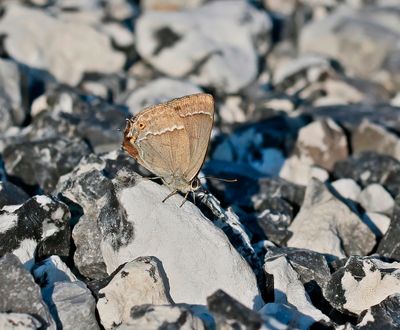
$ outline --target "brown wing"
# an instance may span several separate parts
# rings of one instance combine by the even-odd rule
[[[206,154],[213,124],[214,108],[214,102],[213,97],[209,94],[196,94],[173,100],[167,103],[169,107],[174,108],[183,122],[190,142],[190,161],[183,175],[188,182],[192,181],[194,177],[196,177],[204,161]]]
[[[214,104],[212,96],[207,94],[196,94],[172,100],[166,103],[147,108],[129,121],[125,133],[123,146],[126,151],[145,167],[155,174],[163,178],[179,176],[189,182],[195,177],[200,169],[206,154],[213,122]]]
[[[145,167],[158,176],[165,178],[176,175],[182,176],[190,161],[189,142],[184,123],[177,113],[168,108],[164,103],[147,109],[136,116],[130,122],[130,126],[127,130],[131,132],[131,136],[129,145],[137,151],[136,157],[128,148],[124,148]]]

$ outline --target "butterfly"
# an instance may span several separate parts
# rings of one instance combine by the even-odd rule
[[[163,202],[176,193],[181,192],[185,194],[185,202],[189,193],[198,190],[202,185],[197,177],[205,159],[207,151],[214,119],[214,99],[210,94],[200,93],[174,99],[168,102],[148,107],[127,121],[122,146],[124,150],[140,164],[161,179],[171,192],[163,201]]]

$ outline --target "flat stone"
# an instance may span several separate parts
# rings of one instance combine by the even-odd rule
[[[292,247],[303,248],[341,258],[352,254],[365,255],[371,251],[375,244],[375,235],[349,207],[332,195],[324,184],[315,179],[312,180],[307,188],[304,202],[299,212],[288,229],[294,234],[288,241],[287,246]]]
[[[363,206],[364,209],[370,212],[375,212],[387,214],[391,214],[394,206],[394,200],[388,192],[379,184],[371,184],[364,188],[360,194],[358,199],[359,203]]]
[[[112,73],[121,70],[125,60],[123,54],[117,52],[112,49],[109,38],[89,25],[76,22],[66,22],[55,18],[42,11],[15,4],[10,4],[6,7],[5,14],[0,22],[0,31],[8,36],[5,41],[5,47],[9,55],[16,60],[34,68],[47,70],[61,82],[73,85],[77,85],[85,72]],[[65,47],[65,40],[68,40],[68,47]],[[102,56],[97,56],[100,52]]]

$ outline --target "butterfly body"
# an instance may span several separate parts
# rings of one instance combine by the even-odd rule
[[[211,95],[202,93],[187,96],[147,108],[128,121],[124,133],[123,148],[143,166],[156,175],[173,191],[179,191],[185,193],[196,190],[200,187],[197,177],[205,158],[212,128],[214,112],[214,102]]]

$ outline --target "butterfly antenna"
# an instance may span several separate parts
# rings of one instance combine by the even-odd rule
[[[205,178],[206,179],[216,180],[220,181],[227,182],[231,183],[238,182],[238,179],[226,179],[214,177],[209,176],[205,176],[199,179],[201,179]]]

